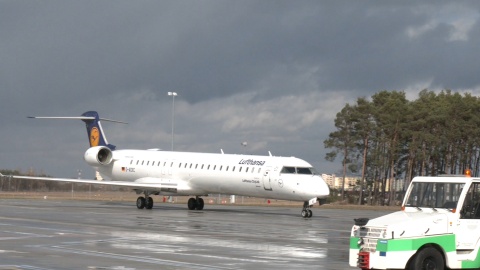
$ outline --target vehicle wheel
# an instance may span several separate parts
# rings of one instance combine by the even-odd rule
[[[305,210],[302,210],[301,214],[303,218],[307,218],[309,214],[308,215],[308,211],[304,209]]]
[[[152,209],[153,207],[153,199],[151,197],[147,197],[149,198],[146,198],[145,207],[147,209]]]
[[[313,214],[312,210],[308,209],[308,218],[310,218],[314,215]]]
[[[426,269],[429,270],[444,270],[445,264],[442,254],[436,249],[432,247],[428,247],[421,250],[416,254],[411,263],[409,269],[414,270]]]
[[[196,209],[199,210],[203,210],[204,206],[204,202],[203,198],[198,198],[197,201]]]
[[[146,203],[145,198],[141,197],[138,197],[136,203],[136,205],[138,209],[142,209],[144,208]]]
[[[188,201],[188,209],[191,210],[195,210],[196,208],[196,200],[194,198],[190,198]]]

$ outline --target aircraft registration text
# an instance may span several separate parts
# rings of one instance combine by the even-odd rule
[[[135,168],[130,168],[132,167],[128,168],[130,167],[122,167],[122,172],[135,172]]]

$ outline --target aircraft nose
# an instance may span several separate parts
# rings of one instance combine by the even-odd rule
[[[318,198],[322,198],[327,197],[330,193],[329,187],[328,186],[321,176],[318,176],[317,182],[317,186],[316,190],[317,196]]]

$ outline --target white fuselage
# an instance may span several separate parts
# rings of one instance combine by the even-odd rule
[[[300,201],[305,201],[315,198],[324,198],[329,195],[329,188],[320,175],[301,172],[301,169],[309,168],[315,171],[308,162],[294,157],[284,157],[224,154],[180,152],[146,150],[115,150],[113,154],[113,161],[109,165],[96,167],[102,176],[115,181],[126,181],[138,183],[161,184],[164,188],[161,193],[168,195],[194,195],[201,196],[215,193]],[[298,171],[282,172],[283,167],[294,168],[299,168]]]

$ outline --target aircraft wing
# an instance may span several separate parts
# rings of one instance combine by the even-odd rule
[[[137,179],[135,182],[121,181],[91,180],[87,179],[56,178],[46,177],[24,176],[8,175],[4,175],[0,173],[0,177],[5,177],[13,179],[38,180],[36,181],[51,181],[60,182],[79,183],[101,185],[106,185],[124,187],[128,187],[133,189],[142,190],[156,191],[163,192],[184,193],[190,190],[189,186],[183,183],[179,183],[179,182],[172,179],[161,179],[148,177]]]

